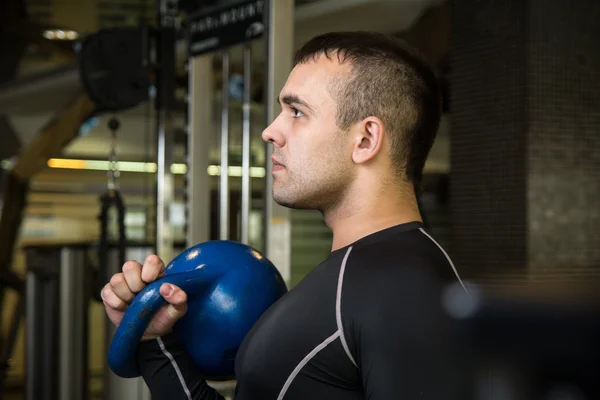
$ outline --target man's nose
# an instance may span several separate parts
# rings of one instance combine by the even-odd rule
[[[284,136],[278,128],[274,120],[268,127],[264,129],[261,136],[264,142],[271,143],[277,147],[281,147],[285,144]]]

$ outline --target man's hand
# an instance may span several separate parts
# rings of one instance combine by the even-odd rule
[[[109,283],[105,285],[101,292],[107,315],[115,326],[119,325],[127,308],[136,295],[148,284],[164,276],[165,272],[165,265],[157,255],[149,255],[143,265],[135,261],[129,261],[124,264],[121,272],[112,276]],[[165,283],[160,288],[160,293],[167,302],[155,315],[144,334],[141,340],[149,340],[164,335],[170,331],[177,320],[184,316],[187,310],[187,294],[177,286]]]

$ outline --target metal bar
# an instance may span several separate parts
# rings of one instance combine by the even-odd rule
[[[27,372],[25,375],[25,394],[27,400],[37,399],[39,394],[36,385],[39,379],[41,365],[38,361],[37,356],[40,351],[41,342],[36,340],[36,332],[41,321],[38,320],[36,310],[36,300],[41,294],[39,288],[39,283],[33,272],[27,272],[26,283],[26,309],[25,330],[26,340],[25,352],[26,358],[25,363]]]
[[[40,322],[37,327],[36,336],[36,340],[41,342],[41,351],[37,360],[40,366],[39,373],[40,385],[36,388],[46,393],[46,399],[56,399],[58,394],[59,378],[58,358],[61,350],[58,346],[58,337],[60,328],[57,323],[59,316],[59,296],[60,284],[56,275],[52,279],[41,281],[42,290],[41,295],[37,300],[38,303],[37,308],[38,312],[37,317]],[[36,399],[40,398],[35,396]]]
[[[29,191],[29,179],[22,180],[11,171],[3,171],[2,206],[0,212],[0,242],[2,245],[0,248],[0,321],[3,321],[4,305],[4,295],[5,287],[11,287],[21,293],[18,294],[23,295],[24,285],[12,270],[15,243],[17,242]],[[2,370],[0,377],[5,373]],[[0,339],[3,337],[0,331]]]
[[[59,399],[64,400],[77,400],[87,397],[84,390],[87,377],[87,364],[85,363],[87,350],[87,341],[86,332],[88,303],[86,298],[85,271],[84,248],[63,248],[61,252],[60,279],[60,298],[59,365],[60,376],[59,391]]]
[[[250,102],[252,63],[252,53],[250,43],[246,43],[244,47],[244,80],[243,87],[244,91],[243,96],[243,122],[242,145],[242,187],[241,210],[241,242],[245,244],[249,243],[249,216],[251,207],[250,166],[251,125],[250,121],[251,115],[251,106]]]
[[[229,75],[230,63],[228,50],[224,50],[222,54],[222,108],[221,131],[221,152],[220,175],[220,240],[229,240],[229,176],[228,172],[229,162]]]
[[[266,26],[265,54],[267,67],[266,70],[266,78],[264,83],[265,99],[265,126],[268,126],[273,120],[273,101],[271,91],[272,72],[271,59],[273,56],[273,33],[271,27],[273,11],[273,0],[268,0],[268,6],[265,11],[264,25]],[[271,145],[265,142],[265,163],[264,202],[263,225],[263,239],[262,248],[267,258],[271,258],[271,249],[269,241],[270,227],[270,223],[273,213],[272,188],[273,190],[272,168],[272,164],[269,158]]]
[[[157,144],[157,187],[156,244],[156,252],[166,263],[173,258],[173,241],[172,228],[169,216],[169,208],[173,201],[174,193],[173,177],[171,171],[173,155],[173,131],[171,118],[171,110],[174,104],[175,84],[175,28],[168,26],[162,28],[159,34],[157,63],[160,67],[158,77],[157,117],[158,121]]]
[[[9,365],[9,360],[14,352],[14,348],[16,343],[23,318],[25,309],[25,303],[24,294],[20,293],[17,300],[17,304],[12,311],[12,313],[8,328],[7,339],[0,347],[2,351],[0,361],[0,389],[2,389],[1,394],[4,390],[3,385],[5,382],[5,372]],[[0,393],[0,399],[2,399],[1,395]]]
[[[36,250],[30,250],[27,256],[28,270],[26,278],[26,288],[25,307],[26,311],[25,326],[25,363],[26,369],[25,396],[26,400],[52,400],[58,398],[59,359],[60,349],[57,340],[59,325],[58,293],[60,284],[54,268],[56,261],[52,251],[41,254],[45,263],[44,268],[40,269],[38,256]]]
[[[268,35],[266,42],[267,68],[266,91],[266,121],[269,125],[274,119],[279,107],[277,103],[279,92],[284,85],[292,68],[294,41],[294,0],[270,0],[265,17]],[[263,237],[265,238],[264,249],[265,254],[277,267],[285,281],[289,283],[291,276],[291,214],[289,209],[281,206],[274,201],[272,195],[273,184],[272,165],[270,160],[271,146],[267,142],[265,152],[266,156],[265,167],[266,172],[265,181],[265,229]]]
[[[171,111],[175,105],[176,69],[176,57],[175,46],[178,21],[177,0],[155,0],[158,9],[157,18],[157,25],[159,29],[156,63],[158,67],[157,81],[158,94],[156,103],[157,113],[157,148],[158,152],[157,159],[156,227],[155,234],[155,252],[167,263],[172,259],[174,254],[172,228],[170,219],[169,208],[172,203],[174,195],[174,183],[171,171],[174,134],[171,119]],[[138,379],[137,386],[139,399],[148,400],[152,397],[146,385],[141,385]]]
[[[157,203],[156,226],[156,253],[165,260],[171,260],[172,244],[171,226],[168,216],[168,207],[172,203],[173,195],[173,191],[172,176],[170,171],[172,147],[172,137],[167,131],[166,123],[167,124],[165,112],[161,111],[159,115],[158,147],[157,168]]]
[[[188,246],[210,240],[210,176],[208,176],[210,139],[216,127],[213,121],[213,102],[204,99],[212,99],[214,94],[213,83],[213,54],[190,58],[188,62],[189,85],[188,90],[188,127],[187,134],[188,150],[187,159],[186,194],[187,211],[186,224],[186,241]]]

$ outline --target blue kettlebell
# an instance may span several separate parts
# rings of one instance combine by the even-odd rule
[[[109,367],[117,375],[124,378],[141,376],[135,361],[135,354],[138,343],[154,315],[166,302],[159,293],[160,286],[166,282],[176,285],[186,292],[188,299],[187,314],[174,325],[174,330],[192,358],[207,379],[227,379],[233,377],[235,359],[238,349],[246,335],[264,312],[288,290],[277,268],[258,251],[246,245],[234,241],[219,240],[201,243],[187,249],[172,260],[165,268],[166,276],[146,286],[132,301],[113,337],[108,356]]]

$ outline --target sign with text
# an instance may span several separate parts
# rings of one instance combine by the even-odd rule
[[[222,9],[216,10],[207,14],[197,15],[190,18],[189,29],[190,36],[189,47],[191,57],[214,51],[255,39],[260,38],[265,30],[264,21],[264,15],[267,4],[267,0],[252,0]]]

